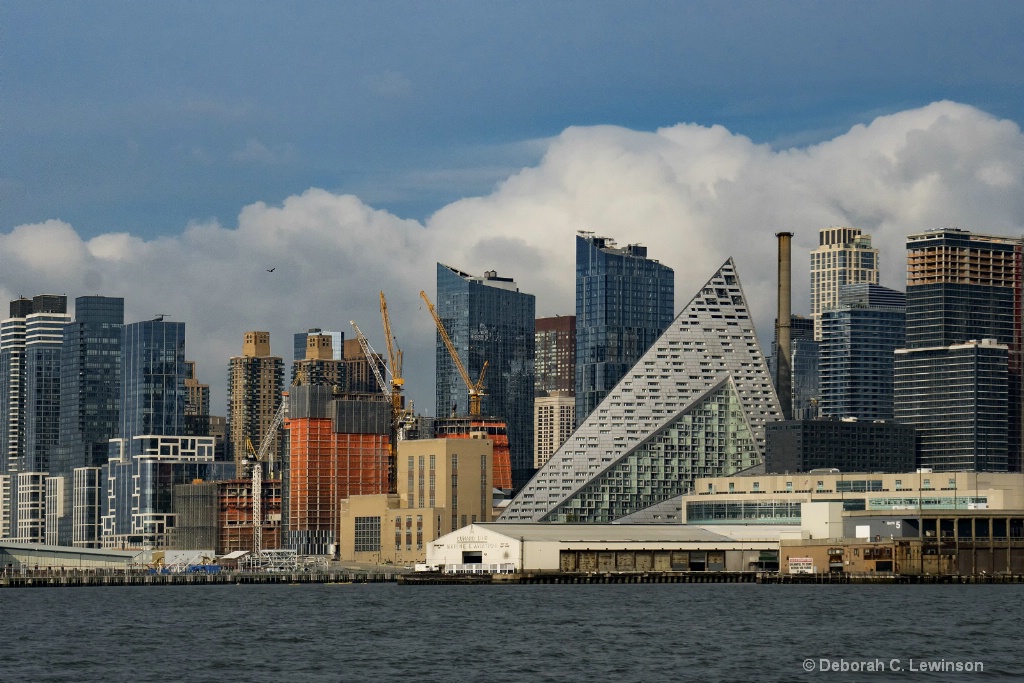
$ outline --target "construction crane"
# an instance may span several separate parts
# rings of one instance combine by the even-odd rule
[[[282,396],[281,403],[269,428],[263,437],[258,452],[253,446],[250,439],[246,439],[247,447],[250,455],[253,459],[252,468],[252,498],[253,504],[254,554],[258,559],[262,554],[262,463],[266,458],[268,462],[268,476],[273,479],[273,462],[272,447],[275,441],[278,430],[282,425],[288,411],[288,393],[284,392]]]
[[[364,354],[382,392],[386,395],[390,397],[390,390],[379,369],[378,362],[379,355],[373,350],[365,336],[354,321],[349,321],[357,335],[357,340]]]
[[[490,362],[485,360],[478,379],[475,383],[471,380],[467,371],[463,364],[432,303],[425,292],[421,290],[420,295],[426,304],[435,322],[436,327],[453,361],[469,392],[469,416],[481,416],[481,398],[485,394],[484,379]]]
[[[391,376],[391,398],[393,418],[400,419],[402,411],[401,395],[404,387],[404,379],[402,375],[402,364],[403,356],[394,339],[391,328],[386,299],[383,291],[380,291],[380,309],[388,356],[388,370]]]

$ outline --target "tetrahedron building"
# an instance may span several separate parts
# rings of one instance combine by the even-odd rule
[[[583,522],[610,522],[691,490],[697,477],[730,475],[763,462],[766,423],[781,419],[780,405],[756,336],[734,263],[730,257],[689,303],[664,333],[514,499],[498,521]]]

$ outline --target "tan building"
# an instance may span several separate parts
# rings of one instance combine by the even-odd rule
[[[817,470],[801,473],[697,478],[694,491],[682,497],[683,523],[704,525],[723,524],[748,524],[801,525],[801,503],[839,502],[845,511],[960,510],[1011,510],[1024,508],[1024,473],[933,472],[923,469],[915,472],[901,473],[846,473]]]
[[[543,466],[573,432],[575,427],[575,394],[571,391],[554,391],[546,396],[539,396],[534,399],[534,467],[539,469]]]
[[[341,503],[339,553],[341,561],[406,565],[426,560],[426,546],[442,535],[471,524],[492,521],[492,473],[493,441],[480,434],[468,439],[439,439],[405,440],[398,445],[397,494],[384,495],[352,496]]]
[[[227,438],[228,455],[236,464],[236,476],[243,478],[248,476],[246,439],[250,440],[256,450],[266,437],[282,401],[284,362],[281,357],[271,356],[270,336],[268,331],[249,331],[244,334],[242,355],[229,359]],[[280,433],[273,435],[274,441],[270,451],[280,464],[281,437]]]
[[[814,322],[814,340],[822,340],[821,313],[838,307],[840,289],[843,285],[859,283],[879,284],[878,249],[872,248],[870,235],[862,235],[859,228],[831,227],[819,230],[819,247],[811,252],[811,317]]]

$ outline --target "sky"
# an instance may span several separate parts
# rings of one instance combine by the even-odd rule
[[[289,357],[292,333],[314,327],[346,331],[354,319],[378,351],[384,351],[377,292],[386,291],[395,335],[404,351],[407,392],[421,411],[433,412],[434,326],[417,293],[433,294],[436,261],[476,274],[494,269],[537,297],[538,315],[574,313],[574,235],[579,229],[648,247],[652,256],[675,269],[677,311],[730,255],[734,257],[764,344],[770,344],[774,311],[776,231],[794,232],[794,313],[807,312],[808,252],[822,227],[847,224],[865,230],[881,250],[883,285],[904,287],[903,242],[910,232],[949,226],[1002,235],[1024,234],[1024,3],[1014,2],[521,2],[102,2],[46,3],[6,0],[0,14],[0,299],[55,293],[125,296],[128,323],[161,314],[187,323],[187,351],[213,392],[212,411],[224,413],[227,358],[239,354],[245,330],[270,330],[274,353]]]

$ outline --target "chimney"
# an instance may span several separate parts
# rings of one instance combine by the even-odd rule
[[[780,232],[775,234],[778,240],[778,277],[776,337],[777,342],[776,357],[776,389],[784,419],[792,419],[792,356],[791,333],[791,244],[792,232]]]

